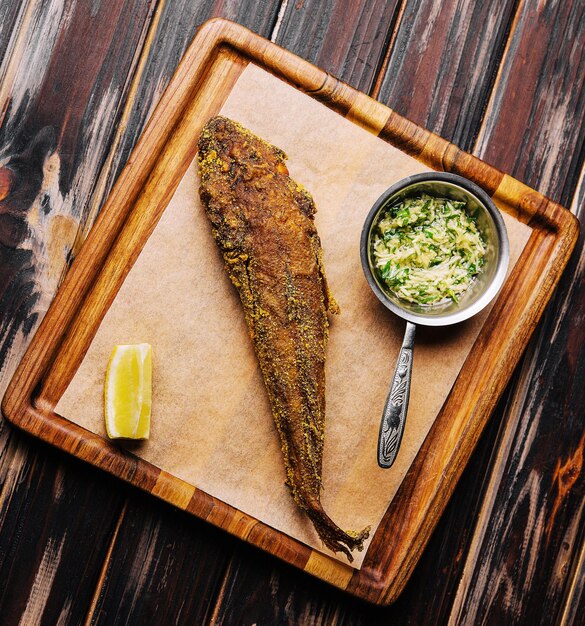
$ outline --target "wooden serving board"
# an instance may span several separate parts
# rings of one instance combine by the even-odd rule
[[[13,378],[3,402],[3,411],[8,420],[34,435],[228,531],[302,569],[356,595],[376,603],[390,603],[399,595],[446,503],[567,262],[578,235],[578,222],[571,213],[515,180],[411,122],[317,68],[242,27],[221,19],[204,24],[190,47]],[[377,530],[360,569],[354,569],[265,524],[58,415],[54,409],[73,378],[112,302],[195,156],[197,135],[204,122],[219,110],[249,62],[264,69],[431,168],[459,173],[483,187],[503,210],[531,228],[530,238],[492,309],[446,401]]]

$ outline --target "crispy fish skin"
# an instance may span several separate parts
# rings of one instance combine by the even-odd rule
[[[268,393],[274,418],[280,437],[286,472],[286,482],[296,503],[308,515],[325,545],[334,551],[344,553],[352,560],[350,550],[361,550],[370,528],[357,533],[340,529],[326,514],[320,501],[325,415],[325,352],[328,336],[328,312],[337,314],[338,308],[328,289],[323,268],[321,243],[314,224],[315,206],[311,195],[289,177],[283,151],[259,138],[236,122],[218,115],[210,120],[202,130],[199,140],[200,197],[212,224],[213,235],[223,255],[228,275],[238,291]]]

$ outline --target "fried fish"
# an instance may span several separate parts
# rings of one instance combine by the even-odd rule
[[[211,222],[214,238],[223,255],[227,272],[241,299],[249,331],[260,366],[280,438],[286,473],[286,482],[296,503],[309,517],[325,545],[333,551],[345,553],[351,562],[351,550],[361,550],[370,528],[360,532],[344,531],[329,518],[320,501],[325,420],[325,353],[328,336],[328,313],[338,313],[338,307],[328,289],[323,267],[321,243],[314,223],[315,204],[310,194],[289,177],[283,151],[259,138],[236,122],[219,116],[210,120],[202,130],[199,140],[200,197]]]

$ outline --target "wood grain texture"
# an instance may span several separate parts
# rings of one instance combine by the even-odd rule
[[[547,315],[539,333],[532,358],[528,359],[517,389],[515,402],[509,407],[499,446],[502,451],[492,465],[488,496],[483,503],[462,582],[453,610],[453,621],[547,624],[560,621],[564,612],[572,609],[563,600],[569,599],[573,572],[581,568],[585,521],[585,471],[583,465],[585,438],[582,409],[585,405],[585,392],[582,382],[585,376],[585,339],[581,322],[585,313],[585,251],[582,237],[565,278],[561,281],[551,308],[557,315]],[[585,218],[585,201],[578,196],[573,209]]]
[[[477,511],[484,497],[487,484],[486,473],[494,453],[493,442],[496,438],[503,419],[501,406],[506,404],[506,398],[503,398],[483,433],[455,490],[423,554],[403,592],[389,610],[387,618],[398,624],[413,624],[438,625],[447,623],[463,570],[476,521]]]
[[[476,600],[483,613],[493,618],[535,622],[554,614],[560,619],[579,614],[578,606],[583,600],[576,572],[582,569],[583,536],[575,527],[583,524],[581,476],[561,497],[554,493],[563,477],[556,475],[581,445],[582,426],[571,417],[564,419],[565,413],[584,411],[571,381],[575,373],[563,363],[568,346],[575,346],[576,335],[561,337],[562,324],[570,326],[581,316],[575,286],[583,282],[577,270],[581,263],[574,260],[565,277],[563,295],[551,306],[539,338],[534,341],[519,379],[516,402],[494,417],[510,426],[487,445],[501,451],[497,457],[499,469],[487,486],[487,496],[481,515],[482,525],[477,532],[452,620],[480,618],[471,608]],[[584,75],[582,68],[583,10],[573,3],[539,3],[537,13],[535,5],[521,3],[479,140],[477,152],[503,168],[511,170],[551,196],[567,202],[573,195],[576,183],[573,168],[583,166],[583,105]],[[512,567],[511,556],[515,551],[517,563],[527,563],[538,552],[539,560],[535,573]],[[529,78],[530,91],[516,90],[511,76]],[[573,201],[573,211],[583,217],[583,185]],[[523,489],[532,512],[514,502]],[[481,477],[489,471],[490,463],[469,467]],[[495,548],[495,537],[508,537],[504,547]],[[550,516],[555,500],[563,515]],[[584,357],[579,353],[571,358],[575,365]],[[549,610],[541,614],[544,599]],[[524,459],[519,466],[513,459]],[[559,310],[564,321],[556,318]],[[451,537],[458,530],[450,528]],[[510,150],[520,144],[522,149]]]
[[[387,117],[382,136],[391,142],[397,137],[413,153],[433,166],[453,169],[482,184],[515,215],[533,223],[533,234],[493,307],[451,393],[373,539],[361,570],[339,576],[340,565],[311,553],[302,544],[196,491],[195,495],[205,518],[237,535],[357,595],[381,603],[392,601],[405,583],[454,485],[546,302],[576,239],[576,222],[568,212],[433,135],[410,124],[392,112],[327,76],[324,72],[230,22],[216,21],[208,23],[200,32],[182,62],[96,224],[24,358],[6,396],[2,409],[13,422],[42,438],[150,492],[162,480],[158,469],[56,416],[52,410],[72,377],[102,318],[194,156],[196,147],[192,139],[210,115],[220,107],[248,58],[312,94],[340,113],[358,117],[364,126],[370,118],[376,133],[383,115]],[[175,503],[180,490],[170,488],[158,494]],[[437,442],[452,441],[437,455]],[[393,546],[388,545],[387,536],[393,536]],[[164,478],[172,486],[171,475]],[[369,105],[360,113],[362,103]]]
[[[2,625],[29,624],[81,623],[98,581],[98,574],[109,544],[112,531],[120,511],[124,490],[105,477],[96,480],[95,473],[84,464],[71,460],[64,465],[60,454],[34,441],[34,447],[21,437],[11,467],[3,470],[0,498],[0,577],[4,581],[0,588],[0,612]]]
[[[219,625],[242,624],[285,624],[289,625],[306,624],[331,624],[358,625],[387,623],[388,608],[375,607],[295,570],[268,555],[260,553],[245,545],[239,545],[233,552],[223,586],[214,603],[213,623]]]
[[[563,605],[559,623],[565,626],[578,623],[585,613],[585,537],[581,537],[580,542],[581,546],[577,557],[572,564],[568,578],[568,582],[563,600]]]
[[[457,579],[465,562],[468,541],[475,515],[474,494],[482,494],[477,500],[482,501],[487,486],[485,477],[490,467],[489,449],[498,450],[499,444],[497,428],[491,428],[485,435],[480,447],[485,447],[486,453],[474,455],[464,476],[453,496],[452,501],[411,581],[413,587],[427,583],[433,571],[450,572],[448,586],[441,584],[436,594],[429,594],[432,599],[424,604],[411,602],[417,594],[412,595],[409,586],[394,608],[396,612],[391,614],[400,621],[420,623],[443,623],[449,613],[454,593],[453,578]],[[508,50],[505,63],[516,65],[518,72],[517,77],[524,76],[520,69],[528,67],[539,79],[531,91],[517,96],[512,81],[503,85],[501,80],[496,86],[501,90],[497,97],[502,107],[502,114],[510,120],[527,118],[532,110],[543,110],[552,95],[571,97],[572,106],[554,111],[548,105],[547,120],[550,124],[559,124],[578,138],[583,131],[582,109],[577,106],[574,99],[583,91],[583,71],[564,94],[549,91],[550,87],[544,76],[560,85],[560,77],[567,75],[573,76],[580,64],[575,65],[575,55],[561,52],[582,40],[582,27],[569,26],[566,22],[564,28],[557,25],[554,40],[549,37],[534,37],[534,29],[524,28],[522,43],[517,43],[514,51]],[[583,162],[583,154],[571,149],[566,150],[562,133],[555,133],[546,151],[539,159],[531,162],[529,154],[516,152],[514,157],[526,167],[532,167],[537,172],[548,171],[555,173],[539,189],[557,198],[570,198],[574,188],[574,181],[562,181],[564,192],[559,194],[559,177],[567,173],[563,163],[574,158]],[[540,599],[545,593],[549,598],[552,590],[547,587],[548,577],[555,577],[559,587],[574,585],[576,566],[574,552],[584,541],[576,537],[568,562],[559,556],[559,563],[565,563],[561,569],[544,567],[532,584],[538,588],[531,591],[530,597],[537,613]],[[551,464],[556,467],[557,454],[561,467],[565,458],[572,456],[574,443],[580,441],[580,433],[574,432],[574,442],[570,436],[564,437],[563,450],[549,450]],[[501,124],[502,135],[496,141],[489,139],[492,155],[505,154],[516,143],[509,141],[506,131],[507,121]],[[547,63],[555,65],[554,78],[542,70],[533,70],[531,64],[543,54],[540,48],[547,49]],[[541,145],[541,128],[538,124],[524,129],[526,144]],[[502,519],[509,514],[510,501],[500,498],[498,504],[488,514]],[[572,503],[565,502],[567,518],[574,521],[581,513],[579,509],[579,493]],[[532,501],[535,509],[547,507],[548,494],[543,491],[533,495]],[[519,445],[500,453],[512,457],[522,454],[526,441]],[[501,407],[492,418],[496,425],[509,418],[508,412]],[[484,592],[490,581],[485,578],[476,584],[475,600]],[[510,528],[532,526],[537,520],[518,519]],[[506,595],[502,595],[497,600],[503,613],[511,608]],[[497,111],[490,109],[485,120],[499,126]],[[569,14],[574,22],[583,18],[575,4]],[[557,411],[549,405],[540,417],[549,420]],[[517,619],[522,620],[520,605],[530,605],[526,598],[516,603]],[[507,170],[511,162],[500,161],[494,156],[491,160]],[[452,508],[456,511],[468,511],[466,515],[452,515],[450,522],[447,517]],[[564,607],[568,615],[579,615],[574,606]],[[523,385],[530,385],[530,372],[523,373]],[[565,304],[567,316],[572,316],[570,297]],[[475,558],[481,560],[486,558],[485,550],[476,552]],[[537,347],[532,347],[533,359],[538,360],[540,354]],[[452,554],[456,555],[459,567],[454,573],[451,568],[455,563]],[[557,372],[558,377],[570,375],[565,369]],[[562,344],[553,348],[561,354],[565,348]],[[490,545],[494,545],[500,538],[493,534]],[[447,553],[437,552],[442,545]],[[462,591],[468,581],[461,582]],[[575,402],[574,397],[564,403]],[[541,444],[540,457],[545,446]],[[575,594],[582,599],[581,591]],[[534,470],[539,464],[529,466]],[[531,181],[538,180],[539,173]],[[499,493],[499,488],[495,485],[494,490]]]
[[[431,542],[403,595],[395,606],[392,614],[400,621],[422,623],[444,623],[449,613],[456,586],[464,564],[470,533],[473,526],[477,502],[483,499],[487,487],[485,478],[490,466],[490,449],[498,449],[498,431],[496,426],[485,433],[484,440],[478,447],[486,450],[483,456],[479,450],[471,461]],[[508,105],[511,84],[506,85],[499,96],[502,106],[511,118],[526,115],[530,108],[538,108],[540,102],[548,98],[547,88],[539,83],[530,97],[519,98]],[[450,574],[442,579],[437,590],[426,603],[415,602],[418,586],[428,583],[434,570]],[[555,171],[562,173],[564,152],[562,136],[556,135],[550,149]],[[557,77],[573,70],[574,58],[561,54],[549,54],[549,62],[555,62]],[[583,129],[578,110],[568,110],[550,119],[560,119],[568,127]],[[491,143],[493,155],[515,144],[502,137]],[[551,46],[550,40],[528,37],[522,46],[528,47]],[[566,38],[558,36],[554,41],[562,47],[580,39],[566,32]],[[540,128],[536,126],[526,130],[532,136],[527,140],[538,144]],[[505,419],[504,409],[500,408],[491,420],[497,425]],[[574,84],[573,90],[578,94],[582,89],[582,79]],[[526,57],[516,57],[516,63],[525,67]],[[564,573],[568,585],[572,575],[569,567]],[[541,164],[532,164],[537,167],[546,166],[549,161],[545,158]],[[488,119],[497,120],[497,114],[491,111]],[[547,573],[541,572],[541,582],[546,580]],[[507,169],[507,164],[496,160],[498,165]],[[509,52],[508,63],[512,63],[513,55]],[[572,185],[564,194],[570,197]],[[411,91],[407,84],[404,89],[407,94]],[[569,151],[565,158],[572,158],[573,154]],[[546,193],[550,190],[545,186],[540,188]],[[520,454],[518,448],[509,454]],[[485,558],[483,551],[477,558]],[[505,123],[501,129],[505,135]],[[461,515],[460,511],[466,511],[467,515]],[[468,139],[471,144],[473,132]],[[481,593],[479,584],[476,593]],[[538,594],[534,593],[536,603]],[[526,156],[517,156],[526,160]],[[500,599],[505,604],[505,597]]]
[[[232,542],[226,542],[220,532],[182,512],[135,492],[128,499],[121,525],[106,565],[95,603],[86,618],[90,624],[208,624],[214,600],[222,583]]]
[[[301,2],[288,2],[272,37],[273,41],[324,69],[357,89],[369,93],[378,74],[400,7],[400,0],[385,1],[381,0],[358,0],[350,3],[338,0],[305,0]]]
[[[497,0],[489,3],[452,0],[433,2],[426,0],[407,0],[405,4],[385,69],[379,81],[376,97],[402,115],[455,143],[464,150],[470,150],[478,133],[514,13],[516,0]]]
[[[585,143],[585,47],[582,42],[585,29],[585,13],[581,2],[558,0],[548,0],[538,3],[522,0],[518,8],[514,24],[485,116],[486,121],[480,134],[474,153],[563,204],[569,205],[578,180],[584,156]]]
[[[92,224],[102,205],[125,164],[184,53],[202,23],[213,17],[223,17],[239,23],[264,36],[269,37],[277,17],[280,0],[231,2],[196,0],[159,0],[157,12],[150,37],[141,54],[140,64],[131,95],[127,103],[116,138],[110,152],[107,172],[100,177],[100,201],[95,203],[85,233]]]
[[[2,201],[0,212],[0,238],[2,258],[0,277],[0,297],[2,304],[2,324],[0,338],[0,358],[3,390],[16,362],[17,356],[21,354],[28,338],[50,301],[59,281],[80,220],[88,209],[91,193],[116,126],[119,105],[124,97],[150,14],[148,3],[116,1],[91,6],[84,3],[31,2],[21,24],[0,95],[0,160],[10,179],[9,192]],[[36,76],[31,85],[30,75]]]
[[[4,0],[0,5],[0,83],[3,79],[9,57],[10,58],[15,39],[14,35],[19,29],[19,24],[23,17],[26,4],[18,0]]]

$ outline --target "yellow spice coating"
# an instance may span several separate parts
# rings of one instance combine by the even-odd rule
[[[212,226],[213,235],[223,255],[227,273],[238,291],[270,401],[274,420],[280,436],[287,484],[296,503],[308,515],[322,540],[331,550],[344,552],[351,561],[351,549],[361,549],[370,529],[356,533],[341,530],[325,513],[320,501],[325,420],[325,353],[328,336],[328,313],[337,313],[339,309],[328,289],[322,262],[322,248],[314,223],[315,206],[311,195],[288,176],[284,152],[259,138],[237,123],[222,117],[215,117],[206,124],[199,138],[200,194]]]

